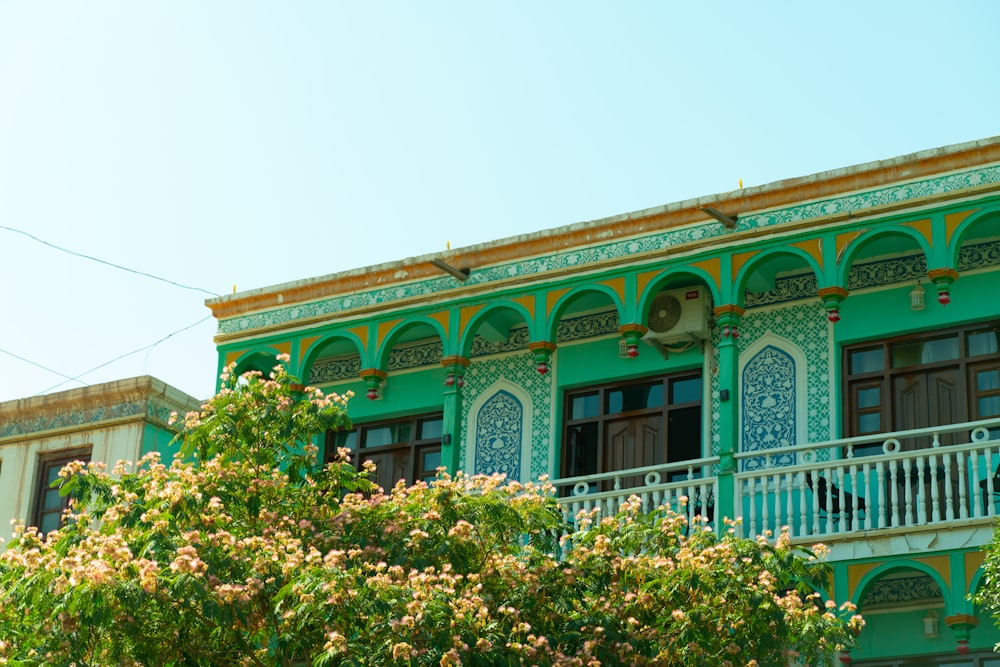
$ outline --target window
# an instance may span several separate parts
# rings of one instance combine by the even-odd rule
[[[365,461],[375,462],[377,471],[374,481],[385,490],[391,489],[401,478],[411,483],[421,480],[427,481],[434,478],[441,463],[441,447],[443,427],[443,414],[435,414],[357,425],[351,431],[328,432],[326,442],[326,455],[329,460],[338,447],[345,447],[354,452],[353,461],[359,469]]]
[[[565,411],[561,471],[562,477],[573,477],[695,459],[702,457],[701,417],[702,383],[700,373],[694,372],[566,392],[564,406]],[[632,486],[640,484],[642,479],[626,479],[622,483]]]
[[[60,452],[54,455],[47,455],[39,459],[38,474],[36,483],[31,524],[38,527],[43,535],[63,525],[63,513],[68,507],[69,497],[60,495],[59,489],[51,486],[59,477],[59,472],[64,466],[73,461],[90,461],[92,451],[88,448],[69,452]]]
[[[905,336],[880,342],[849,346],[844,351],[845,398],[848,402],[844,427],[845,435],[856,436],[949,424],[1000,416],[1000,327],[996,324],[982,324],[926,334]],[[902,443],[905,450],[929,446],[930,438],[912,438]],[[882,453],[880,444],[855,449],[855,455]],[[951,444],[954,437],[942,435],[942,444]]]

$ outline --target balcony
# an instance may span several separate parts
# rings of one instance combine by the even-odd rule
[[[788,528],[793,541],[833,543],[863,536],[960,527],[989,530],[1000,508],[1000,418],[982,421],[880,434],[735,455],[736,473],[719,475],[719,457],[715,457],[554,481],[560,504],[569,518],[583,510],[613,513],[625,498],[636,495],[648,510],[664,504],[694,520],[696,516],[718,528],[722,517],[740,518],[738,531],[747,537]],[[793,461],[792,465],[775,466],[776,460]],[[720,500],[732,498],[732,506],[722,507]]]

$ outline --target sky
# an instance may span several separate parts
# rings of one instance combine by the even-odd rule
[[[444,250],[698,197],[770,182],[1000,134],[1000,3],[991,0],[807,3],[802,2],[644,1],[372,2],[217,0],[91,0],[87,2],[0,0],[0,402],[148,373],[200,399],[214,392],[217,361],[213,339],[216,329],[205,298]]]

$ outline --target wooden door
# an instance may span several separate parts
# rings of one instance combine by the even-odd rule
[[[662,415],[612,421],[606,424],[603,452],[602,470],[606,471],[625,470],[667,462],[665,442],[662,431]],[[642,476],[622,478],[622,488],[641,486],[643,482]]]
[[[967,414],[964,387],[959,368],[953,367],[893,376],[893,430],[910,430],[967,421]],[[904,439],[901,443],[904,450],[909,450],[930,447],[932,440],[931,436]],[[951,434],[941,435],[940,443],[945,446],[955,441]]]

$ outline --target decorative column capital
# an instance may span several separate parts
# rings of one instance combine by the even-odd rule
[[[950,616],[944,618],[945,622],[951,629],[955,635],[957,643],[956,649],[958,653],[964,656],[969,653],[969,638],[972,629],[978,626],[978,617],[966,614],[957,614]]]
[[[465,372],[470,364],[470,359],[457,355],[446,357],[441,358],[441,364],[445,367],[446,375],[444,382],[444,387],[449,388],[456,387],[460,389],[465,385],[464,376]]]
[[[958,279],[959,275],[955,269],[948,267],[932,269],[927,272],[928,277],[933,283],[938,292],[937,299],[941,305],[946,305],[951,302],[950,291],[951,284]]]
[[[370,400],[376,400],[382,398],[381,392],[387,376],[386,372],[376,368],[359,370],[359,375],[366,384],[368,388],[365,396]]]
[[[839,313],[841,304],[847,297],[849,293],[847,289],[837,286],[818,289],[818,294],[826,311],[827,318],[830,322],[835,323],[841,319]]]
[[[545,375],[551,370],[551,359],[552,355],[557,348],[556,344],[551,341],[541,341],[528,342],[528,349],[532,352],[533,362],[535,365],[535,370],[541,375]]]
[[[724,304],[713,308],[713,314],[716,321],[716,325],[720,327],[723,339],[731,338],[735,340],[740,335],[739,328],[741,319],[745,312],[745,309],[735,304]]]
[[[619,327],[619,331],[625,339],[626,345],[626,355],[630,358],[636,358],[639,354],[639,350],[638,343],[649,330],[646,326],[636,323],[623,324]]]

